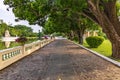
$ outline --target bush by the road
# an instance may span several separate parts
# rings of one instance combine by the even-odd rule
[[[87,36],[86,41],[91,48],[96,48],[101,45],[104,40],[104,38],[99,36],[90,36],[92,37],[88,37]]]

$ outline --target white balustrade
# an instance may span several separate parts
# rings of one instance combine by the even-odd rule
[[[20,46],[12,48],[6,49],[0,51],[0,70],[1,70],[6,67],[15,62],[28,55],[35,51],[48,44],[54,40],[55,39],[50,39],[48,40],[38,41],[28,44],[23,45],[25,46]]]

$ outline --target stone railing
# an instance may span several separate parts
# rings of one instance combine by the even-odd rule
[[[25,46],[20,46],[16,47],[3,50],[0,51],[0,70],[1,70],[6,67],[15,62],[26,56],[30,54],[38,49],[39,49],[44,46],[48,44],[54,40],[55,39],[48,39],[50,40],[37,41],[29,44],[23,45]]]

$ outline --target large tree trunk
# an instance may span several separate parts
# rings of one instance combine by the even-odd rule
[[[81,36],[79,30],[77,33],[79,44],[83,44],[83,37]]]
[[[67,35],[68,39],[72,40],[72,34],[71,33],[67,33]]]
[[[87,10],[83,12],[85,16],[99,24],[102,28],[103,30],[103,32],[105,32],[109,40],[111,41],[112,45],[112,57],[116,58],[120,58],[120,30],[119,32],[120,28],[120,23],[117,16],[116,7],[116,0],[112,0],[110,1],[108,0],[108,2],[106,1],[107,2],[100,0],[87,0],[88,4],[88,8]],[[103,9],[101,7],[102,5]]]
[[[117,42],[112,43],[112,57],[116,58],[120,58],[120,41],[115,41]]]
[[[80,30],[78,31],[77,32],[77,33],[79,44],[83,44],[83,39],[84,31]]]
[[[104,25],[102,25],[103,31],[104,32],[105,32],[112,45],[112,57],[116,58],[120,58],[120,37],[114,29],[113,27],[116,27],[110,24],[112,23],[108,23],[106,19],[106,23],[104,19],[103,21],[104,21]],[[109,28],[106,28],[107,25]],[[117,25],[117,24],[116,23],[116,25]]]
[[[70,35],[71,33],[71,40],[73,40],[75,36],[74,31],[71,30]]]

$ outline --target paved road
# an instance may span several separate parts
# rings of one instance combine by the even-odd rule
[[[120,68],[119,68],[108,62],[87,51],[72,43],[66,40],[57,40],[55,41],[41,49],[40,49],[29,56],[28,56],[21,60],[13,64],[0,72],[0,80],[120,80]]]

